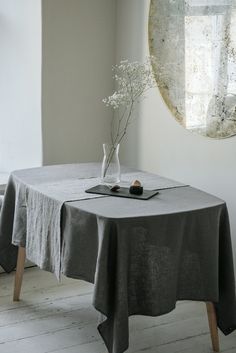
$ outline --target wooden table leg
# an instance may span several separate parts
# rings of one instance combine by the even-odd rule
[[[15,277],[14,290],[13,301],[19,301],[20,299],[20,295],[23,277],[25,261],[26,257],[26,253],[25,248],[21,247],[19,247],[18,250],[18,254],[16,272]]]
[[[206,302],[207,313],[208,317],[209,326],[211,337],[212,344],[212,348],[214,352],[220,352],[219,341],[218,331],[216,314],[214,304],[211,302]]]

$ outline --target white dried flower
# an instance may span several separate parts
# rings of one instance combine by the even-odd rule
[[[113,93],[113,95],[106,98],[103,101],[106,105],[116,109],[127,106],[135,102],[149,89],[155,86],[156,84],[155,78],[152,69],[151,64],[154,60],[154,57],[150,57],[143,63],[141,63],[136,61],[132,62],[128,62],[128,60],[123,60],[117,65],[113,66],[112,70],[114,71],[114,78],[117,84],[117,91]]]
[[[126,134],[127,129],[131,122],[132,114],[137,104],[141,98],[145,98],[144,94],[150,89],[156,86],[156,82],[152,68],[152,64],[155,68],[156,62],[155,58],[152,56],[146,59],[144,63],[141,63],[137,61],[131,62],[127,60],[122,60],[119,64],[112,67],[113,75],[114,81],[115,79],[117,89],[112,95],[103,99],[103,101],[107,107],[111,107],[117,113],[112,115],[113,117],[111,124],[111,140],[112,148],[108,158],[108,163],[107,168],[108,168],[115,150],[116,145],[120,143]]]

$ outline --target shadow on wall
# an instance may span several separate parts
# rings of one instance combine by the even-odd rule
[[[140,2],[137,7],[134,0],[129,1],[123,0],[117,2],[117,27],[116,42],[117,46],[116,51],[116,62],[118,63],[122,60],[138,61],[143,62],[147,55],[147,39],[143,34],[147,32],[147,22],[144,14],[146,11],[146,5],[144,1]],[[121,146],[120,155],[121,163],[126,164],[133,167],[137,167],[139,164],[140,148],[140,119],[142,119],[139,106],[133,115],[133,120],[126,137]]]

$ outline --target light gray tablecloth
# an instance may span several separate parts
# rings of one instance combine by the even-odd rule
[[[66,276],[82,279],[94,283],[93,304],[98,311],[103,314],[98,327],[110,353],[122,353],[128,348],[128,315],[139,314],[154,316],[166,313],[174,309],[177,300],[197,300],[214,302],[217,310],[218,326],[227,335],[236,328],[236,309],[233,264],[228,214],[226,205],[222,200],[191,187],[182,187],[160,191],[160,194],[147,201],[108,197],[97,199],[66,202],[62,209],[61,231],[62,235],[61,270]],[[16,179],[28,187],[45,183],[74,178],[99,176],[100,165],[92,164],[55,166],[15,172],[10,178],[6,192],[0,220],[0,263],[8,272],[15,268],[17,249],[12,243],[12,237],[15,244],[25,246],[26,240],[25,220],[26,216],[26,203],[18,201]]]
[[[63,204],[67,201],[71,201],[104,197],[103,195],[89,194],[85,192],[85,190],[100,183],[100,178],[92,178],[80,179],[67,179],[59,181],[49,182],[28,186],[23,185],[18,179],[16,182],[20,189],[22,186],[26,196],[26,208],[27,212],[26,221],[26,257],[30,260],[38,265],[42,269],[55,273],[56,277],[60,280],[61,270],[61,212]],[[16,246],[20,240],[15,232],[12,241]]]

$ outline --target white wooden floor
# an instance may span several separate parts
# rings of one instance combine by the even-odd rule
[[[58,284],[54,275],[32,268],[25,271],[22,294],[23,300],[18,303],[12,303],[13,275],[0,274],[0,353],[107,353],[106,349],[97,331],[97,313],[91,304],[93,285],[84,282],[64,278],[62,283]],[[135,316],[130,319],[130,342],[129,353],[206,353],[211,352],[211,346],[204,303],[180,302],[177,306],[176,310],[169,314],[158,318]],[[236,353],[236,332],[226,337],[220,334],[221,352]]]

